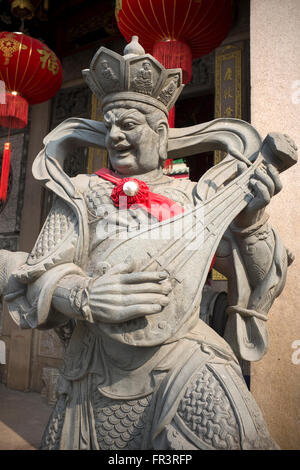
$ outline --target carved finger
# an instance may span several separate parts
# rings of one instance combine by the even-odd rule
[[[171,284],[167,280],[168,284],[164,284],[152,283],[131,284],[122,285],[118,284],[112,285],[98,285],[94,286],[90,291],[91,295],[118,294],[127,294],[150,293],[155,293],[163,295],[167,295],[171,292],[172,288]]]
[[[255,196],[251,202],[249,203],[248,208],[252,210],[258,210],[263,208],[269,203],[271,198],[268,190],[265,185],[261,182],[260,181],[256,181],[254,185],[254,190]]]
[[[120,283],[112,284],[104,284],[99,282],[93,285],[90,292],[94,294],[113,294],[117,293],[124,294],[147,293],[157,293],[167,295],[171,292],[172,288],[171,281],[166,280],[161,283],[149,283],[131,284],[118,284]]]
[[[237,176],[241,175],[247,168],[247,165],[246,164],[242,162],[238,162],[237,165]]]
[[[129,273],[133,272],[135,268],[135,264],[134,259],[130,256],[128,256],[125,260],[125,261],[114,266],[110,269],[109,269],[105,275],[105,277],[115,274]]]
[[[275,188],[275,184],[270,176],[262,170],[258,168],[257,168],[255,172],[256,176],[267,188],[271,198],[274,194]]]
[[[159,282],[163,280],[167,279],[168,275],[166,272],[136,272],[138,273],[122,274],[120,276],[120,283],[129,284],[141,283],[154,282]]]
[[[100,300],[103,307],[112,305],[123,306],[132,306],[138,304],[142,305],[143,304],[158,304],[162,306],[168,305],[169,299],[165,295],[151,294],[139,293],[141,294],[118,295],[114,295],[106,294],[102,295]],[[89,297],[91,302],[96,302],[98,297],[93,295]]]
[[[99,302],[99,303],[92,306],[93,317],[95,321],[100,321],[106,323],[120,323],[147,315],[155,314],[161,312],[163,307],[158,304],[150,304],[138,305],[122,307],[115,307],[105,306]]]
[[[167,295],[171,292],[172,288],[171,282],[167,281],[166,280],[163,284],[151,283],[136,284],[130,285],[126,285],[121,287],[121,293],[124,294],[128,294],[149,293],[156,293],[160,294]]]
[[[282,187],[283,187],[278,170],[271,164],[270,164],[268,165],[267,166],[267,173],[269,174],[273,181],[274,185],[274,194],[276,194],[281,191]]]
[[[163,307],[159,304],[155,304],[149,305],[151,304],[146,304],[144,305],[137,305],[125,307],[123,310],[123,313],[124,317],[129,318],[130,316],[130,319],[137,318],[141,316],[149,315],[161,312],[161,311]]]

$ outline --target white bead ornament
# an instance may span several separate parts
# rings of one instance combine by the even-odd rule
[[[139,190],[139,185],[134,181],[126,181],[128,182],[124,183],[123,188],[124,193],[128,196],[134,196],[138,194]]]

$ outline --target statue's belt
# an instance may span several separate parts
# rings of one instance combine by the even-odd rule
[[[119,177],[109,169],[104,168],[94,173],[102,178],[112,182],[115,186],[112,192],[111,197],[116,207],[120,207],[121,209],[143,207],[149,213],[158,219],[160,222],[176,216],[183,213],[184,209],[181,205],[170,199],[162,195],[151,192],[145,182],[134,178],[123,178]]]

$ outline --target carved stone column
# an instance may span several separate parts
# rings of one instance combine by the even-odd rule
[[[18,249],[21,251],[31,251],[40,230],[40,222],[42,202],[41,193],[41,187],[33,178],[31,171],[32,164],[34,159],[42,147],[42,141],[49,129],[49,123],[50,101],[42,104],[33,106],[31,114],[31,126],[30,130],[24,199],[22,214]],[[30,379],[31,353],[31,345],[33,333],[32,330],[21,330],[9,319],[7,319],[9,335],[9,354],[8,367],[7,386],[12,389],[23,390],[29,389]]]

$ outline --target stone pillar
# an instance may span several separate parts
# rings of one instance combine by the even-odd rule
[[[271,309],[268,323],[270,340],[270,348],[264,359],[252,366],[251,389],[263,413],[271,434],[282,449],[300,449],[300,291],[299,287],[300,247],[299,241],[300,223],[300,163],[282,174],[283,190],[273,200],[268,211],[271,223],[278,231],[285,245],[296,257],[288,272],[286,287]],[[251,122],[264,137],[269,132],[276,131],[288,134],[293,138],[300,150],[300,71],[299,67],[300,47],[300,17],[299,0],[251,0],[250,24],[251,78]]]
[[[25,188],[19,242],[19,250],[28,252],[32,249],[40,230],[42,201],[42,187],[34,179],[32,173],[32,165],[33,161],[43,146],[42,140],[48,132],[49,128],[50,100],[49,102],[33,106],[31,113],[31,122],[27,163]],[[29,389],[30,382],[32,339],[33,334],[32,330],[24,330],[20,329],[9,319],[10,330],[9,353],[7,385],[11,389],[24,390]]]
[[[26,174],[26,183],[24,195],[24,201],[22,213],[20,234],[19,241],[19,251],[31,251],[38,235],[40,231],[42,199],[42,186],[33,178],[32,171],[32,164],[37,155],[43,147],[43,140],[49,131],[49,121],[51,101],[36,105],[32,107],[31,114],[30,132],[29,141],[28,156]]]

